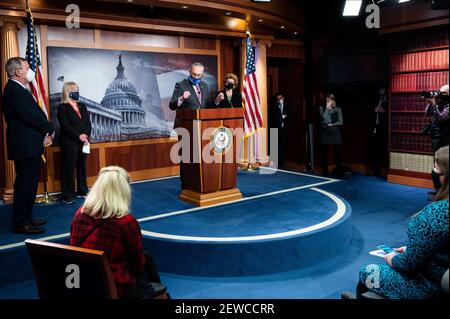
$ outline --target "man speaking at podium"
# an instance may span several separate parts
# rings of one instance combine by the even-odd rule
[[[186,109],[205,109],[211,104],[210,91],[207,84],[202,81],[204,70],[203,64],[199,62],[196,62],[191,65],[190,71],[190,75],[188,78],[176,83],[171,100],[169,104],[169,108],[175,111],[179,108]],[[184,189],[184,176],[181,163],[180,164],[180,172],[181,188]],[[179,128],[179,119],[175,118],[174,129]]]

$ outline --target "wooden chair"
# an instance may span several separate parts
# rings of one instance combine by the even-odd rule
[[[28,239],[25,242],[31,261],[37,285],[39,297],[42,299],[74,299],[78,298],[89,299],[118,299],[116,287],[112,273],[110,269],[109,264],[103,251],[89,249],[78,247]],[[151,283],[155,291],[153,299],[168,299],[170,298],[164,285],[157,283]],[[79,280],[79,287],[74,287],[76,279],[75,280],[76,272],[78,272]]]
[[[112,273],[105,255],[103,251],[94,250],[71,246],[47,242],[27,239],[25,242],[31,261],[37,285],[38,292],[40,299],[71,299],[82,298],[86,299],[90,298],[95,299],[118,299],[117,292]],[[73,287],[76,282],[77,271],[79,276],[79,287]]]

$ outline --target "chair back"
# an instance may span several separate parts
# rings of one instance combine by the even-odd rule
[[[42,299],[118,299],[116,287],[109,264],[103,251],[94,250],[78,247],[28,239],[25,242],[32,265],[36,281],[39,297]]]

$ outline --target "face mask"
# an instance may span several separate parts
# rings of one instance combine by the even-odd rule
[[[77,91],[73,92],[70,92],[69,95],[70,98],[76,101],[78,101],[80,96],[79,97],[79,92]]]
[[[31,69],[28,69],[26,76],[26,78],[28,82],[32,82],[34,80],[35,76],[35,72],[30,68]]]
[[[230,90],[234,88],[234,84],[232,83],[226,83],[225,88],[228,90]]]
[[[189,77],[189,81],[194,85],[198,85],[200,83],[201,79],[202,78],[198,78],[198,79],[193,77],[191,74]]]

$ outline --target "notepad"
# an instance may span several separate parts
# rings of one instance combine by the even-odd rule
[[[83,146],[82,151],[85,154],[90,154],[90,143],[86,142],[85,142]]]
[[[384,258],[387,254],[386,252],[380,249],[378,250],[376,250],[369,252],[369,254],[374,256]]]

